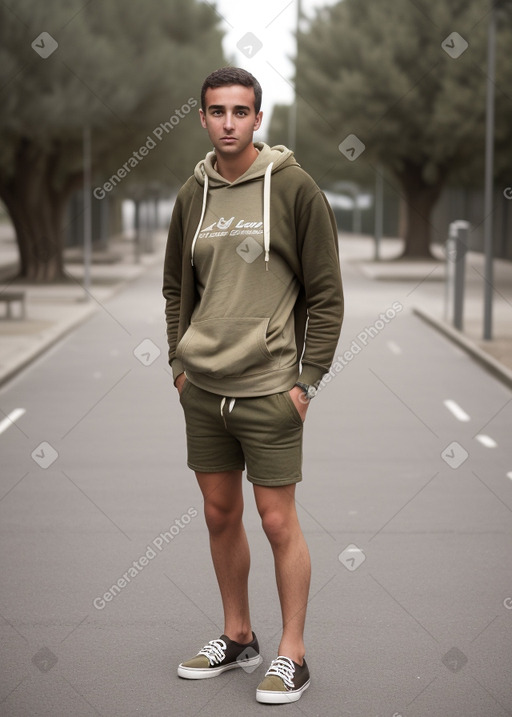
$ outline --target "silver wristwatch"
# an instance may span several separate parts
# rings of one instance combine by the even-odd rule
[[[316,396],[317,390],[313,385],[309,385],[298,381],[294,384],[299,387],[303,390],[303,391],[307,399],[310,400]]]

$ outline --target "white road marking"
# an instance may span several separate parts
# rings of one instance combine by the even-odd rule
[[[395,342],[391,340],[387,342],[388,347],[393,354],[398,355],[402,354],[402,350],[400,346]]]
[[[26,411],[24,408],[18,408],[10,412],[0,423],[0,434],[4,432],[16,422],[20,417],[24,415]]]
[[[470,416],[454,401],[450,399],[444,400],[444,404],[448,409],[459,421],[466,422],[470,421]]]
[[[497,442],[491,437],[485,434],[479,434],[475,436],[476,440],[486,447],[490,448],[494,448],[497,447]]]

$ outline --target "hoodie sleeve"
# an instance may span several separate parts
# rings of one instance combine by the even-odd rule
[[[344,314],[344,299],[339,259],[338,232],[333,211],[322,191],[317,187],[313,197],[300,206],[297,228],[307,311],[307,325],[300,380],[307,384],[318,384],[323,376],[330,369],[339,338]]]
[[[165,300],[165,311],[169,352],[168,356],[173,375],[173,382],[184,369],[179,360],[175,359],[181,311],[183,248],[182,206],[180,194],[178,194],[173,210],[169,229],[164,262],[163,285],[163,293]]]

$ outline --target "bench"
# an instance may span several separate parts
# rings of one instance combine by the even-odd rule
[[[19,318],[25,319],[26,315],[25,302],[25,292],[21,291],[5,291],[0,293],[0,302],[6,303],[6,308],[7,310],[4,318],[9,319],[15,318],[13,315],[11,305],[14,303],[21,303],[21,313]]]

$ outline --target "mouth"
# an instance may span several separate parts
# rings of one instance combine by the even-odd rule
[[[237,141],[235,137],[230,136],[220,137],[220,141],[226,143],[232,143],[236,141]]]

